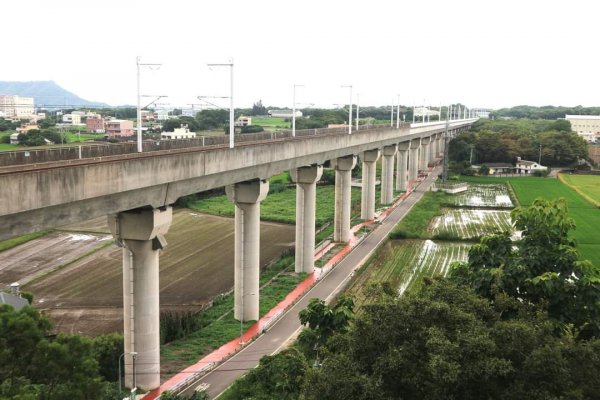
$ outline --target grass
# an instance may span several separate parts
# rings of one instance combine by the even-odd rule
[[[291,123],[284,118],[272,117],[252,117],[252,125],[259,125],[268,130],[274,130],[278,128],[281,129],[291,129]]]
[[[279,192],[269,194],[265,200],[261,203],[261,220],[291,224],[295,224],[296,202],[296,194],[295,187],[293,186]],[[187,206],[195,211],[213,215],[230,216],[234,216],[234,207],[233,203],[229,201],[225,195],[219,195],[190,202]],[[335,191],[335,187],[331,185],[317,187],[316,227],[320,227],[329,222],[333,221],[334,215]],[[352,203],[353,207],[360,202],[360,189],[352,188]]]
[[[0,151],[13,151],[18,150],[19,145],[14,144],[0,143]]]
[[[239,336],[240,330],[240,322],[233,317],[234,298],[233,293],[216,297],[213,306],[202,312],[199,316],[201,320],[201,329],[186,337],[161,346],[161,359],[167,361],[166,366],[167,370],[162,371],[163,374],[170,374],[178,372],[184,367],[196,362],[211,351],[232,340]],[[294,264],[294,258],[290,256],[285,256],[273,264],[262,273],[260,279],[260,315],[262,316],[285,298],[288,293],[296,287],[298,283],[305,279],[306,274],[293,274]],[[254,322],[244,322],[244,329],[250,327]]]
[[[0,242],[0,252],[13,248],[19,245],[43,236],[50,232],[49,230],[44,230],[42,231],[36,232],[17,237],[6,240]]]
[[[583,175],[561,174],[560,173],[559,178],[562,182],[570,187],[587,200],[596,206],[600,208],[600,175]]]
[[[564,198],[567,202],[569,214],[576,224],[576,229],[572,232],[572,236],[576,241],[582,258],[591,260],[593,264],[600,266],[600,252],[592,250],[600,250],[600,211],[595,205],[584,198],[572,188],[557,179],[529,177],[462,177],[465,181],[478,183],[503,182],[510,184],[522,206],[530,206],[536,198],[542,198],[550,200]]]
[[[423,197],[394,229],[390,234],[390,238],[394,239],[409,238],[429,238],[430,236],[428,229],[430,222],[433,218],[442,214],[441,205],[448,202],[448,195],[443,192],[426,192]]]

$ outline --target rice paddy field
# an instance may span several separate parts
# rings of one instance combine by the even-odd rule
[[[453,261],[465,261],[471,244],[463,242],[452,242],[425,240],[391,240],[382,246],[376,255],[362,268],[357,273],[346,292],[354,296],[357,308],[366,303],[368,299],[364,292],[367,283],[374,283],[387,282],[401,294],[421,284],[422,278],[439,275],[446,276]]]
[[[463,180],[474,183],[506,183],[511,186],[521,206],[531,205],[536,198],[542,198],[550,200],[562,198],[566,199],[570,218],[574,220],[577,228],[571,233],[577,243],[577,247],[582,258],[589,260],[596,266],[600,266],[600,209],[594,204],[575,191],[575,189],[562,182],[558,179],[530,177],[462,177]],[[589,186],[590,182],[600,182],[600,176],[595,180],[587,176],[580,180],[576,179],[570,181],[575,185],[579,184],[582,191],[586,190],[590,196],[597,196],[593,193],[598,189]]]
[[[428,230],[433,237],[444,235],[464,239],[472,239],[487,235],[510,231],[513,229],[510,217],[510,211],[502,210],[462,209],[444,209],[443,215],[435,217],[432,221]]]
[[[505,184],[487,184],[483,185],[469,185],[468,190],[465,192],[452,196],[451,205],[458,207],[478,207],[501,208],[513,208],[513,202],[512,202],[507,188]]]

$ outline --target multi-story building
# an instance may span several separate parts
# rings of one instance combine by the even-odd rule
[[[81,125],[81,114],[72,113],[70,114],[64,114],[62,117],[62,121],[64,124],[77,125]]]
[[[565,118],[567,120],[571,123],[571,129],[576,132],[581,136],[588,142],[595,142],[598,137],[600,137],[600,116],[592,115],[566,115]]]
[[[244,116],[240,116],[235,123],[235,126],[238,127],[242,127],[247,126],[252,124],[252,117]]]
[[[89,133],[105,133],[105,122],[103,118],[101,117],[88,117],[86,120],[86,131]]]
[[[115,120],[105,121],[105,136],[110,137],[114,137],[121,136],[119,137],[134,136],[133,122],[128,120],[123,120],[113,119]]]
[[[24,97],[16,95],[0,95],[0,112],[6,119],[28,119],[35,115],[34,112],[34,97]]]

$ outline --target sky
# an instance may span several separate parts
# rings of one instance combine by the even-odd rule
[[[470,107],[499,108],[525,104],[530,105],[600,106],[598,76],[599,53],[597,23],[600,1],[436,0],[421,1],[375,0],[234,1],[226,0],[117,0],[90,1],[86,0],[13,0],[3,4],[3,20],[5,50],[0,68],[0,81],[53,80],[64,88],[88,100],[117,105],[136,104],[136,56],[144,63],[158,63],[160,67],[140,66],[140,93],[149,96],[169,96],[158,100],[160,106],[194,108],[206,103],[197,96],[211,96],[210,102],[227,108],[229,103],[230,67],[207,67],[208,63],[227,63],[233,58],[233,95],[235,107],[250,107],[259,99],[267,106],[292,107],[294,83],[303,86],[296,89],[297,106],[333,107],[350,101],[350,89],[342,85],[352,85],[352,100],[363,105],[388,105],[399,100],[404,105],[439,105],[459,102]],[[144,97],[142,104],[151,102],[154,98]]]

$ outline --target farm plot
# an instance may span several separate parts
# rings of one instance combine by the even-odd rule
[[[460,194],[451,197],[450,205],[451,204],[457,207],[478,207],[501,208],[511,208],[514,206],[510,198],[508,190],[505,184],[492,184],[490,185],[469,185],[468,190]]]
[[[468,209],[446,209],[441,216],[438,216],[433,219],[428,229],[433,237],[445,235],[462,239],[470,239],[492,234],[513,230],[510,217],[510,211],[500,210]]]
[[[233,249],[234,223],[233,219],[203,215],[185,210],[179,210],[174,213],[173,223],[166,237],[168,245],[160,257],[160,286],[161,308],[186,307],[200,307],[215,295],[228,291],[233,285]],[[59,328],[64,332],[81,332],[85,334],[94,335],[108,332],[122,320],[122,314],[113,312],[122,306],[122,250],[116,246],[109,246],[30,283],[24,289],[33,292],[35,305],[50,315],[60,316]],[[295,230],[293,226],[270,223],[261,223],[261,265],[265,265],[293,246]],[[90,319],[105,321],[99,325],[90,324]],[[93,315],[86,310],[96,309]],[[98,225],[93,229],[104,229]]]
[[[471,244],[456,242],[436,242],[429,240],[391,240],[384,245],[365,267],[358,271],[355,278],[348,289],[348,293],[354,295],[358,308],[369,300],[365,290],[367,282],[381,283],[386,281],[401,294],[415,286],[420,284],[421,278],[437,275],[447,275],[451,262],[458,261],[465,261]]]
[[[89,253],[111,243],[111,237],[107,235],[93,235],[76,233],[54,232],[30,241],[0,253],[0,287],[6,287],[11,283],[17,281],[22,285],[26,284],[34,279],[75,261]]]

